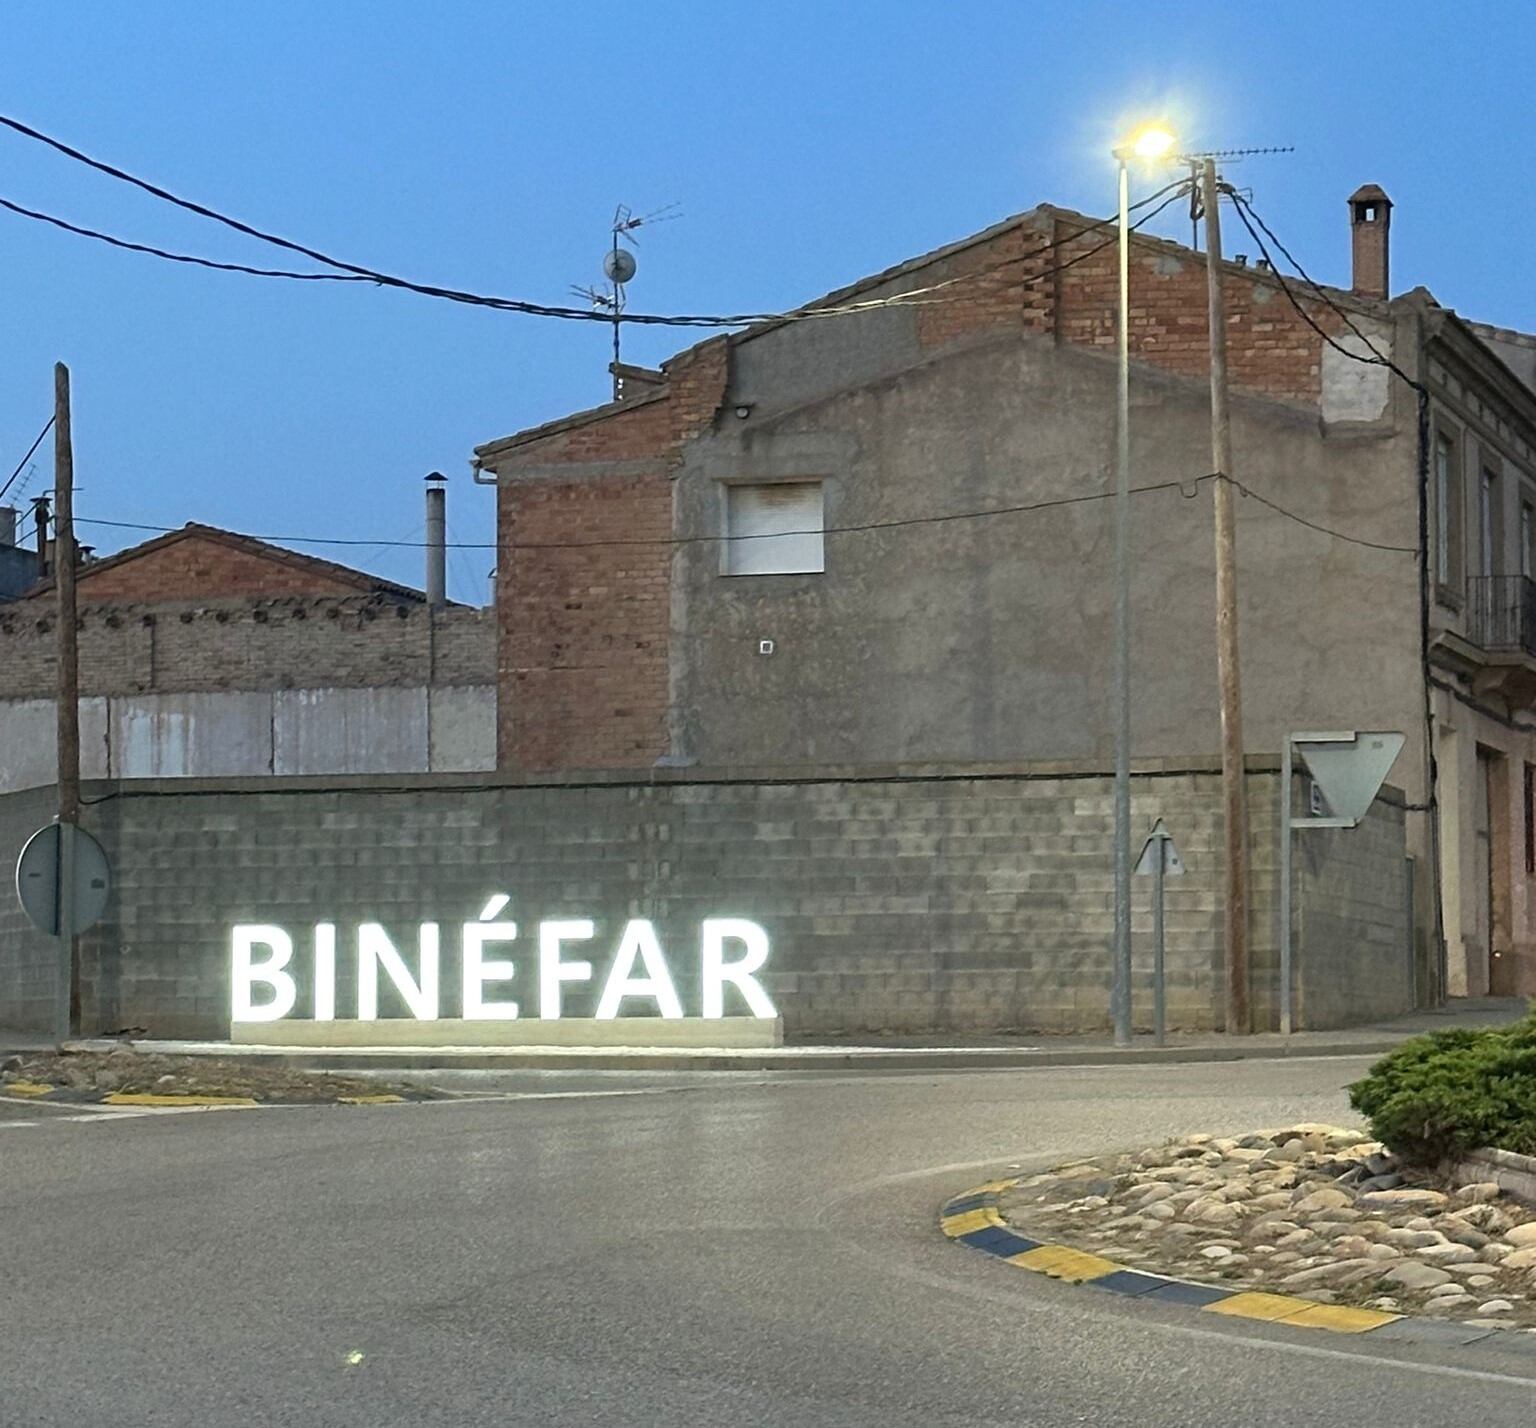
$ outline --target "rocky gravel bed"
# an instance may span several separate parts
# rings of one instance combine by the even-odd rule
[[[1536,1208],[1503,1194],[1495,1183],[1456,1187],[1409,1171],[1362,1131],[1319,1124],[1303,1124],[1234,1138],[1193,1135],[1142,1152],[1071,1163],[1025,1180],[1001,1197],[1001,1211],[1019,1233],[1066,1243],[1132,1267],[1194,1281],[1536,1332]]]
[[[418,1099],[438,1094],[369,1077],[303,1070],[233,1058],[173,1056],[141,1053],[125,1046],[108,1052],[50,1052],[5,1058],[0,1064],[0,1091],[9,1083],[52,1085],[67,1091],[245,1097],[268,1102],[334,1101],[342,1098],[396,1094]]]

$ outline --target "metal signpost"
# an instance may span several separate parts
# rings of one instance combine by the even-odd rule
[[[106,853],[98,841],[75,824],[57,821],[42,828],[29,839],[17,860],[16,889],[22,908],[31,922],[44,934],[61,939],[60,988],[57,1016],[60,1041],[67,1039],[70,1029],[71,960],[69,945],[75,935],[93,926],[103,913],[110,889],[110,873]]]
[[[1393,731],[1336,731],[1289,733],[1283,742],[1280,802],[1281,809],[1279,914],[1280,932],[1280,1031],[1287,1036],[1293,1032],[1292,876],[1292,828],[1355,828],[1364,818],[1405,742],[1405,734]],[[1325,815],[1294,818],[1291,809],[1293,751],[1300,754],[1315,783],[1309,807],[1329,810]]]
[[[1185,871],[1183,860],[1163,820],[1158,819],[1146,839],[1135,867],[1135,874],[1154,876],[1154,963],[1153,972],[1155,1045],[1165,1045],[1166,1023],[1164,957],[1165,944],[1164,921],[1164,881],[1166,876],[1183,876]]]

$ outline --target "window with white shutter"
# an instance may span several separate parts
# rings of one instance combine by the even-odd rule
[[[726,536],[722,572],[729,575],[751,575],[822,572],[825,568],[823,542],[824,518],[822,481],[803,481],[729,485],[725,487]]]

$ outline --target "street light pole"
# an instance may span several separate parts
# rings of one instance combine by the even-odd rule
[[[1118,149],[1118,275],[1119,279],[1116,456],[1114,510],[1114,637],[1113,696],[1115,731],[1114,818],[1114,975],[1111,1002],[1116,1046],[1129,1046],[1132,1038],[1132,970],[1130,884],[1130,680],[1129,471],[1129,173],[1127,152]]]

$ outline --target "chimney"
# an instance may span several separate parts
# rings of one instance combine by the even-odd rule
[[[1352,241],[1352,291],[1359,296],[1386,300],[1390,295],[1389,272],[1389,231],[1392,202],[1379,186],[1368,184],[1358,189],[1349,199]]]
[[[16,543],[16,533],[18,512],[16,508],[11,506],[0,506],[0,547],[14,547]]]
[[[445,491],[446,479],[442,473],[433,471],[426,478],[426,591],[429,608],[440,608],[446,603],[445,584],[446,542]]]
[[[46,577],[49,573],[50,542],[48,533],[51,516],[50,500],[45,496],[40,496],[32,499],[36,531],[36,546],[38,573],[40,579]]]

